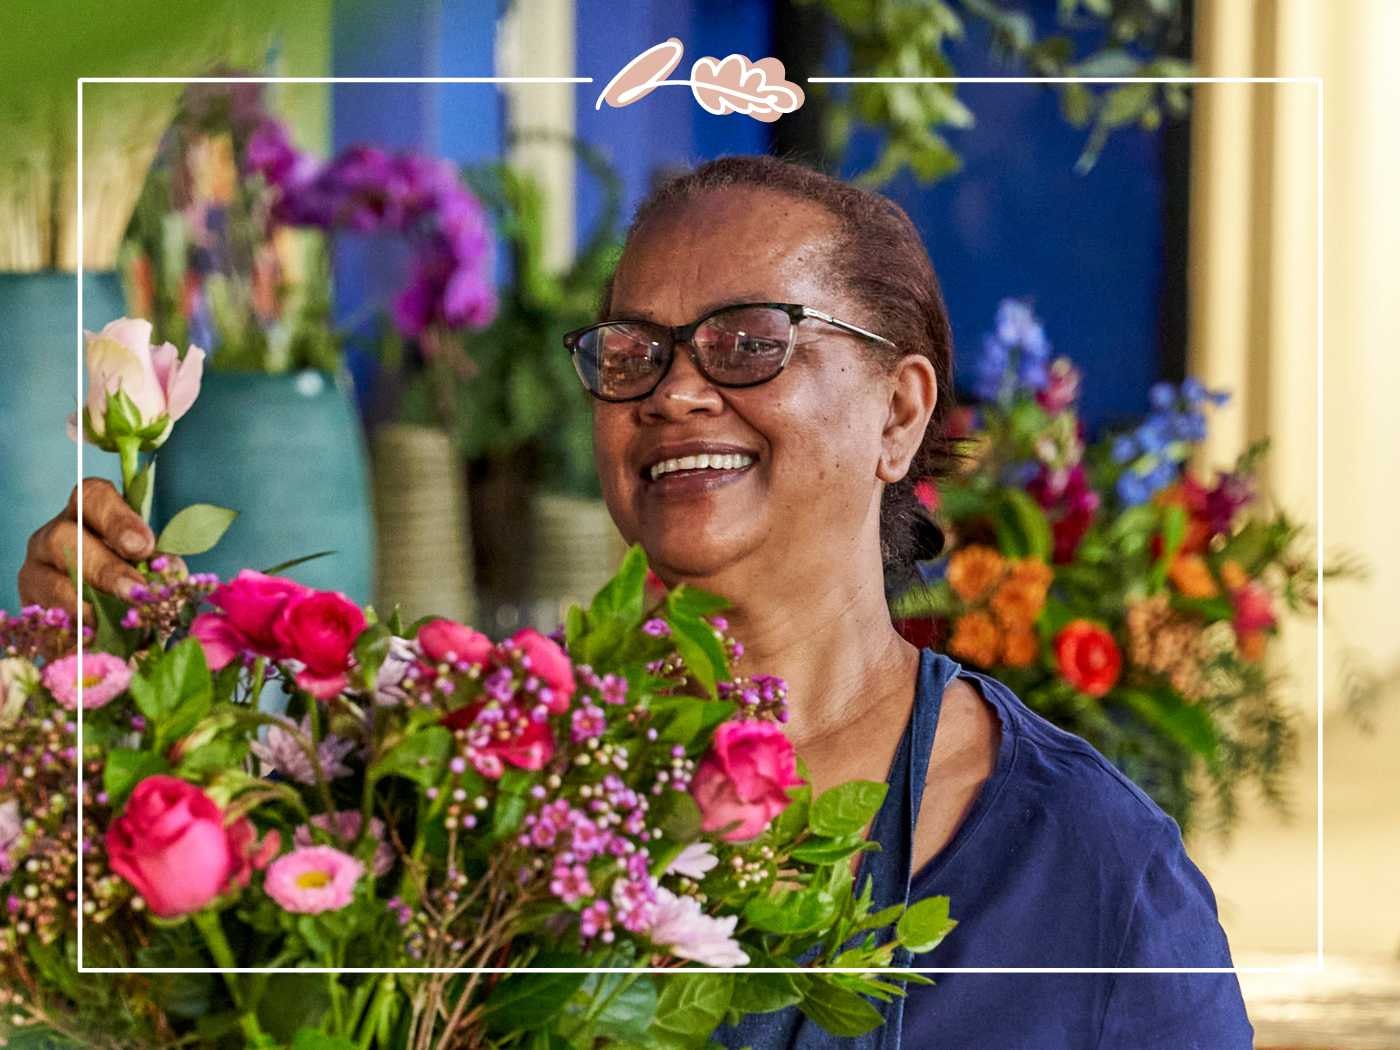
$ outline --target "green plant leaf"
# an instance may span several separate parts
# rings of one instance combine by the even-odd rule
[[[670,617],[673,641],[689,672],[712,700],[717,698],[717,682],[728,677],[727,655],[713,628],[701,618],[676,613],[672,611]]]
[[[730,1009],[745,1015],[772,1012],[797,1004],[802,998],[802,991],[792,974],[754,973],[735,983]]]
[[[828,892],[817,890],[789,891],[766,897],[756,897],[749,900],[744,909],[744,918],[752,925],[767,932],[790,935],[815,932],[828,924],[836,913],[836,901]]]
[[[125,495],[126,501],[143,519],[149,521],[154,490],[153,484],[156,461],[154,455],[135,475]]]
[[[653,977],[644,974],[608,1000],[606,1007],[592,1024],[597,1034],[616,1040],[631,1041],[645,1045],[660,1001]],[[603,976],[602,997],[607,998],[618,982],[627,979],[625,975],[595,975],[590,977]]]
[[[167,772],[170,766],[162,755],[133,749],[117,748],[107,753],[103,773],[103,789],[108,795],[111,806],[115,809],[120,807],[137,783],[149,776]]]
[[[404,739],[370,766],[369,775],[374,781],[389,775],[402,776],[425,787],[431,786],[440,779],[452,745],[452,735],[445,726],[435,725],[422,728]]]
[[[1021,489],[1008,488],[1003,491],[1002,501],[1014,526],[1016,538],[1014,544],[1017,549],[1004,551],[1009,555],[1017,557],[1031,556],[1048,562],[1053,549],[1052,531],[1043,511],[1031,496]]]
[[[259,571],[265,575],[278,575],[291,568],[322,558],[336,554],[337,550],[323,550],[284,561]]]
[[[357,1050],[357,1044],[350,1039],[342,1036],[331,1035],[317,1029],[301,1028],[295,1035],[291,1044],[291,1050]]]
[[[932,951],[958,923],[949,917],[949,898],[945,896],[936,896],[922,899],[909,907],[896,923],[896,933],[902,944],[911,952],[916,954]]]
[[[695,1040],[704,1041],[722,1021],[731,1001],[734,983],[733,975],[694,972],[665,975],[657,1006],[654,1026],[663,1033],[679,1037],[688,1042]]]
[[[621,621],[629,629],[641,623],[644,607],[644,594],[647,566],[645,553],[639,544],[633,544],[627,552],[617,573],[599,591],[594,598],[589,610],[589,623],[595,626],[605,619]]]
[[[790,854],[793,859],[814,864],[831,864],[844,859],[861,850],[868,845],[877,848],[875,844],[867,842],[857,833],[853,835],[834,838],[814,836],[793,849]]]
[[[835,1036],[850,1037],[862,1035],[882,1025],[885,1019],[880,1011],[863,997],[838,985],[828,978],[818,976],[813,979],[798,1007],[802,1013]]]
[[[156,541],[156,549],[162,552],[184,556],[204,553],[215,546],[238,515],[238,511],[214,505],[200,503],[181,509],[167,524]]]
[[[549,1022],[582,985],[589,974],[585,971],[566,973],[518,973],[509,975],[494,988],[484,1005],[488,1027],[494,1032],[536,1028]]]
[[[872,781],[852,781],[824,791],[812,804],[809,824],[814,833],[831,838],[839,838],[856,834],[864,829],[880,808],[888,789],[888,784]]]
[[[158,751],[193,728],[209,711],[213,696],[213,682],[200,644],[196,639],[187,638],[164,653],[155,654],[133,677],[130,686],[130,693],[139,710],[155,727],[155,747]]]

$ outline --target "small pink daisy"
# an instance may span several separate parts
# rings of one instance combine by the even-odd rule
[[[351,902],[356,884],[363,872],[363,865],[352,856],[328,846],[310,846],[295,850],[273,862],[266,870],[264,889],[284,910],[295,913],[313,914],[342,908]]]
[[[111,654],[96,652],[85,652],[82,658],[82,697],[84,710],[101,708],[126,690],[132,677],[132,671],[125,661]],[[61,705],[69,710],[77,710],[78,694],[79,655],[74,653],[46,665],[42,673],[42,683]]]

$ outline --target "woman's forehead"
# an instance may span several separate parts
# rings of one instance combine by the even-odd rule
[[[684,323],[712,308],[736,302],[775,301],[834,307],[841,290],[835,286],[830,265],[835,222],[822,206],[762,189],[737,189],[695,197],[651,222],[633,238],[620,261],[615,279],[610,313]]]

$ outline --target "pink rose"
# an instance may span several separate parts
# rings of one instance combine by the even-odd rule
[[[289,599],[313,593],[310,589],[292,580],[244,569],[233,580],[219,587],[210,595],[209,602],[223,611],[227,629],[220,634],[207,624],[196,637],[216,636],[215,646],[240,640],[239,647],[276,660],[286,655],[274,630]]]
[[[190,410],[201,388],[204,350],[191,346],[182,360],[170,342],[154,348],[151,344],[152,325],[146,320],[122,318],[106,325],[100,333],[85,332],[85,353],[88,384],[86,411],[92,433],[102,447],[107,447],[112,437],[127,436],[126,432],[108,436],[107,413],[108,395],[123,391],[136,409],[137,418],[128,422],[136,430],[146,430],[165,420],[164,429],[144,443],[147,448],[156,448],[167,438],[172,424]],[[80,425],[76,415],[70,421],[70,435],[76,438]]]
[[[355,642],[366,627],[366,619],[360,607],[338,592],[309,591],[288,598],[273,626],[273,632],[284,656],[299,661],[305,667],[296,674],[297,685],[318,699],[330,699],[345,687],[347,680],[346,672]]]
[[[501,733],[493,733],[486,743],[473,749],[472,760],[478,772],[490,779],[498,779],[504,771],[504,763],[526,770],[535,771],[543,768],[554,755],[555,743],[553,731],[547,722],[537,722],[526,716],[511,722],[504,723]],[[456,709],[443,717],[441,724],[452,731],[471,728],[484,704],[477,702]]]
[[[550,692],[545,702],[551,713],[557,714],[567,710],[570,699],[576,689],[572,663],[561,647],[552,640],[532,628],[524,628],[511,637],[510,644],[519,649],[529,661],[528,671],[539,678]]]
[[[435,664],[463,662],[482,667],[488,660],[495,646],[487,636],[471,628],[451,620],[437,619],[426,624],[418,631],[417,640],[425,656]]]
[[[169,775],[145,777],[135,788],[122,815],[107,829],[105,841],[110,867],[137,890],[155,915],[168,918],[190,913],[204,907],[232,885],[246,884],[249,869],[265,862],[267,843],[258,851],[253,830],[245,819],[226,827],[223,813],[210,797],[194,785]]]
[[[733,842],[745,841],[758,836],[789,803],[788,789],[803,782],[796,776],[796,758],[792,744],[776,724],[765,721],[745,720],[724,722],[717,728],[711,748],[696,770],[690,789],[702,813],[702,830],[709,832],[724,831],[723,839]]]

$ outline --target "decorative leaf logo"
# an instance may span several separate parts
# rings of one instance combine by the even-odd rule
[[[621,108],[639,100],[664,83],[666,77],[679,65],[685,49],[678,38],[672,37],[646,50],[627,63],[609,82],[595,102],[595,110],[600,110],[604,102],[615,108]]]
[[[691,71],[691,87],[696,100],[706,111],[716,115],[738,112],[764,122],[774,122],[782,115],[794,111],[804,103],[805,96],[801,88],[785,79],[785,70],[780,60],[770,57],[751,63],[744,55],[732,54],[720,61],[707,56],[696,60]]]
[[[616,109],[640,100],[660,86],[689,86],[700,106],[713,115],[743,114],[764,122],[772,122],[802,106],[806,98],[801,88],[786,79],[784,66],[779,59],[769,57],[753,62],[743,55],[731,54],[722,60],[703,56],[692,65],[690,80],[666,80],[680,63],[685,49],[679,39],[672,37],[644,51],[629,62],[610,80],[595,102],[595,110],[600,110],[605,102]]]

